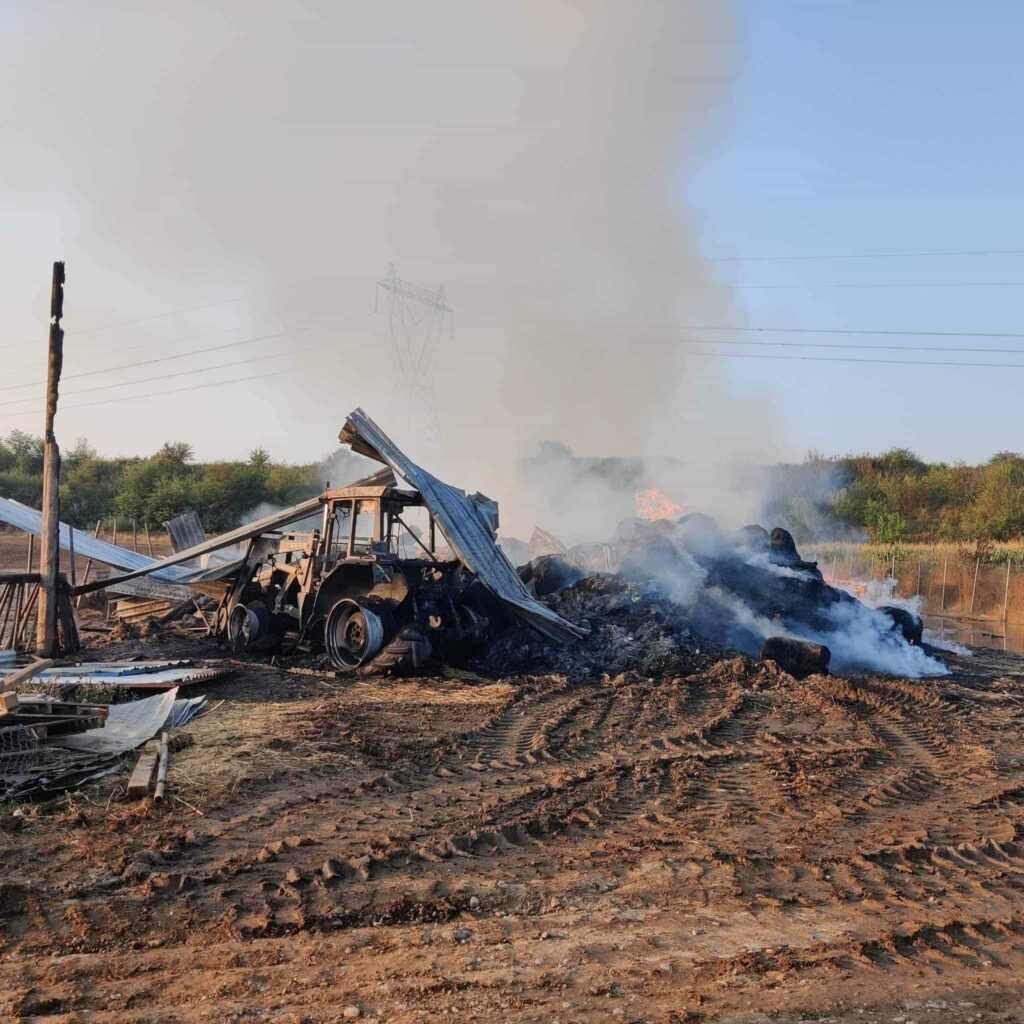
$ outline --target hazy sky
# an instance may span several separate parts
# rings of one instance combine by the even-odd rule
[[[200,457],[238,457],[259,444],[281,459],[310,460],[331,451],[346,411],[360,404],[422,457],[432,448],[401,412],[386,312],[373,313],[375,282],[393,261],[402,276],[432,289],[443,282],[456,318],[435,343],[434,386],[442,448],[431,456],[460,482],[500,493],[511,463],[542,437],[556,437],[587,453],[651,453],[764,459],[907,445],[930,457],[975,459],[1014,446],[1022,370],[702,358],[678,336],[1022,348],[1024,340],[701,334],[686,324],[872,329],[1014,331],[1024,328],[1016,300],[1024,285],[1024,256],[729,262],[728,256],[839,255],[856,252],[1021,249],[1018,52],[1024,13],[1018,4],[771,0],[697,3],[651,0],[393,3],[20,3],[0,2],[0,302],[2,306],[0,430],[41,428],[34,385],[43,374],[50,261],[67,259],[66,378],[57,435],[66,448],[82,435],[106,453],[146,454],[169,438],[191,441]],[[936,353],[750,347],[731,351],[928,360]],[[1024,363],[1024,356],[955,354],[949,359]]]

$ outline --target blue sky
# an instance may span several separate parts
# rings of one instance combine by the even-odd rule
[[[1024,5],[1007,2],[988,3],[754,0],[736,7],[740,40],[735,79],[719,117],[715,149],[686,188],[686,200],[700,218],[702,248],[708,255],[824,255],[884,251],[1023,249],[1020,41],[1024,36]],[[1019,362],[1020,370],[729,359],[737,385],[747,393],[769,393],[786,406],[790,443],[832,452],[907,446],[930,458],[976,460],[1002,449],[1023,447],[1018,395],[1024,382],[1024,356],[876,352],[877,357]],[[1024,256],[717,263],[719,276],[740,284],[782,286],[736,290],[741,314],[749,325],[820,328],[974,331],[1023,331]],[[759,340],[814,341],[1024,348],[1021,340],[815,337],[753,334]],[[859,355],[853,350],[777,349],[788,354]]]

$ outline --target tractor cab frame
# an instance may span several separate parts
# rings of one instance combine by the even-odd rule
[[[418,492],[398,487],[389,470],[347,487],[326,490],[321,496],[320,524],[309,534],[265,534],[251,540],[244,563],[222,604],[217,627],[236,650],[271,650],[293,636],[293,647],[325,650],[334,668],[349,672],[373,662],[376,669],[417,668],[435,653],[450,656],[453,650],[484,639],[489,622],[487,597],[471,572],[439,541],[435,520]]]

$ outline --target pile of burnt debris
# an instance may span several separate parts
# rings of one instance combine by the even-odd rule
[[[543,581],[544,603],[564,617],[587,628],[587,635],[572,644],[559,643],[533,630],[510,627],[468,661],[474,672],[491,677],[556,673],[577,680],[635,672],[645,676],[688,675],[722,655],[717,645],[697,636],[685,610],[650,581],[605,573],[585,575],[558,556],[550,555],[522,566],[519,573],[532,582]]]

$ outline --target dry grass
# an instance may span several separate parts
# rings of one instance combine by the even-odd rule
[[[1024,539],[1003,542],[991,541],[956,542],[900,543],[896,545],[876,543],[860,543],[836,541],[820,542],[801,545],[801,550],[808,557],[825,564],[836,558],[841,561],[853,554],[863,562],[871,561],[890,562],[895,547],[898,560],[922,561],[927,564],[942,564],[943,560],[966,559],[971,561],[980,556],[982,561],[1004,565],[1009,561],[1024,566]]]

